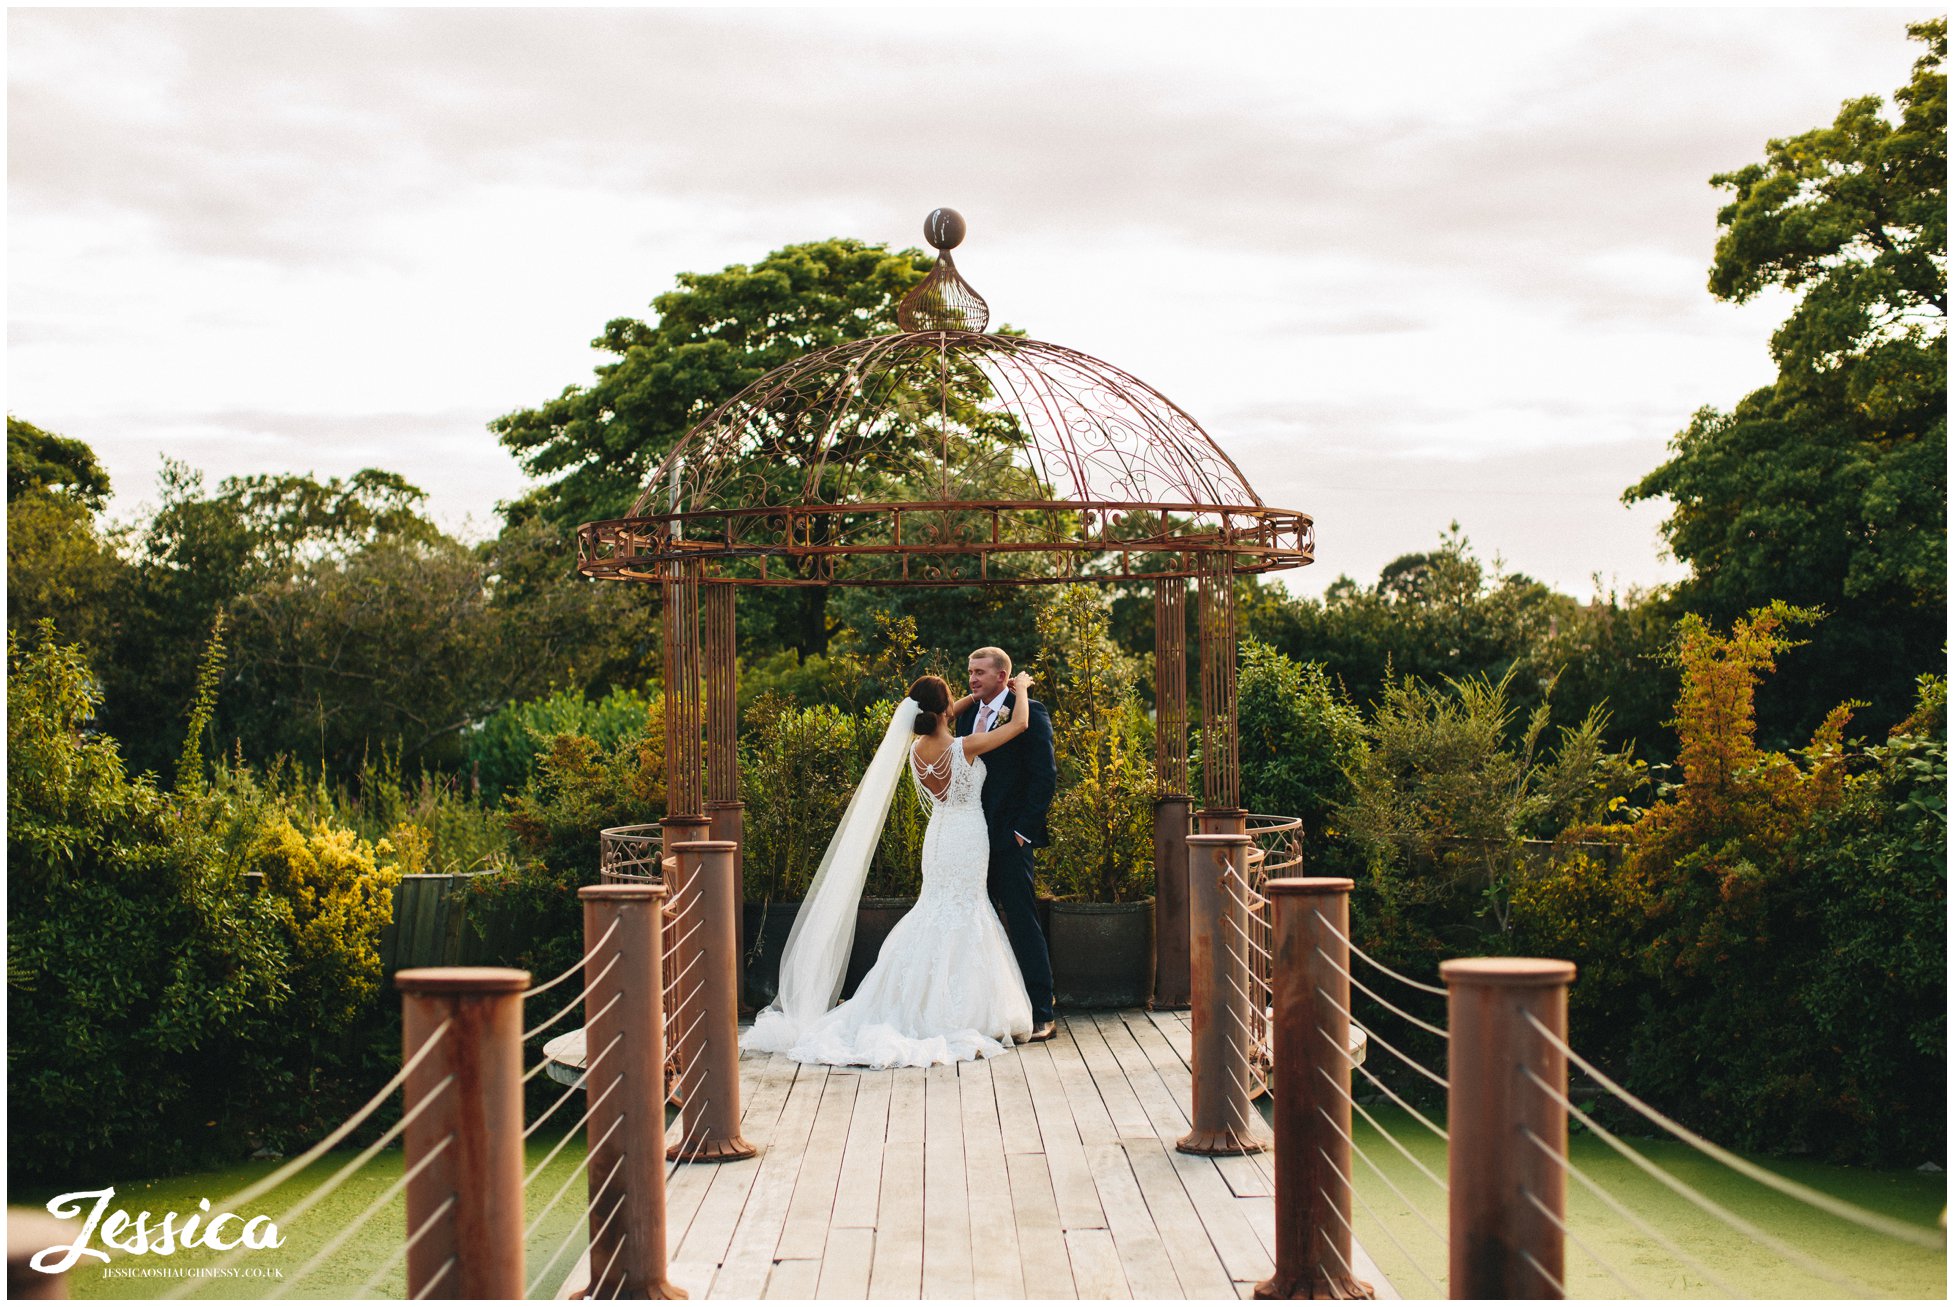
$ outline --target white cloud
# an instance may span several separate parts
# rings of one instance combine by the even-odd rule
[[[1914,57],[1901,11],[909,10],[216,10],[16,10],[10,17],[9,372],[12,411],[97,444],[127,503],[144,495],[161,451],[189,457],[215,474],[303,467],[338,474],[375,461],[422,481],[450,523],[516,491],[521,478],[481,424],[590,376],[589,341],[610,317],[639,314],[678,272],[750,260],[791,241],[840,233],[912,244],[928,207],[954,203],[973,224],[960,262],[1003,320],[1120,363],[1184,404],[1243,462],[1267,499],[1318,513],[1326,558],[1304,589],[1418,546],[1454,515],[1528,571],[1574,583],[1598,567],[1638,581],[1672,574],[1655,559],[1651,509],[1623,510],[1615,499],[1700,403],[1727,404],[1770,376],[1764,343],[1784,303],[1720,307],[1703,291],[1717,201],[1707,176],[1757,157],[1765,139],[1827,122],[1843,98],[1899,85]],[[1476,494],[1471,512],[1418,489],[1389,511],[1332,485],[1424,484]],[[1522,475],[1549,489],[1500,492],[1499,477]]]

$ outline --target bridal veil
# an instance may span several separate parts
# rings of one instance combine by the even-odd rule
[[[824,854],[791,929],[780,964],[779,984],[774,1001],[762,1010],[741,1040],[742,1050],[783,1053],[793,1046],[803,1030],[837,1003],[853,944],[857,910],[871,860],[877,847],[913,740],[918,704],[906,697],[893,711],[882,740],[848,804]]]

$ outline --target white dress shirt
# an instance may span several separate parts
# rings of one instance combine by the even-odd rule
[[[991,700],[980,704],[974,723],[974,731],[979,732],[990,729],[995,726],[998,718],[1003,714],[1006,700],[1010,693],[1008,685]],[[1028,844],[1029,840],[1014,829],[1013,833],[1022,844]]]

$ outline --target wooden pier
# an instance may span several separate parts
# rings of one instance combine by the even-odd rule
[[[1270,1156],[1207,1158],[1178,1153],[1173,1144],[1189,1130],[1190,1042],[1186,1015],[1129,1011],[1063,1016],[1057,1038],[986,1061],[892,1072],[801,1066],[781,1057],[748,1057],[741,1062],[744,1136],[761,1148],[757,1157],[733,1163],[679,1166],[667,1192],[672,1281],[695,1298],[744,1299],[1088,1298],[1217,1299],[1246,1296],[1271,1272],[1274,1216]],[[1360,1247],[1355,1268],[1386,1297],[1396,1296]]]

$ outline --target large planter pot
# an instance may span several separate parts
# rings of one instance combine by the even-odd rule
[[[1122,904],[1052,903],[1048,941],[1053,964],[1055,1005],[1067,1008],[1132,1008],[1145,1006],[1153,989],[1152,899]]]
[[[915,897],[884,898],[868,897],[860,900],[854,942],[841,994],[843,998],[851,997],[860,981],[872,967],[889,932],[915,904]]]
[[[777,994],[780,959],[801,905],[799,900],[774,900],[767,902],[746,901],[743,909],[745,972],[745,1003],[754,1008],[764,1007]]]

